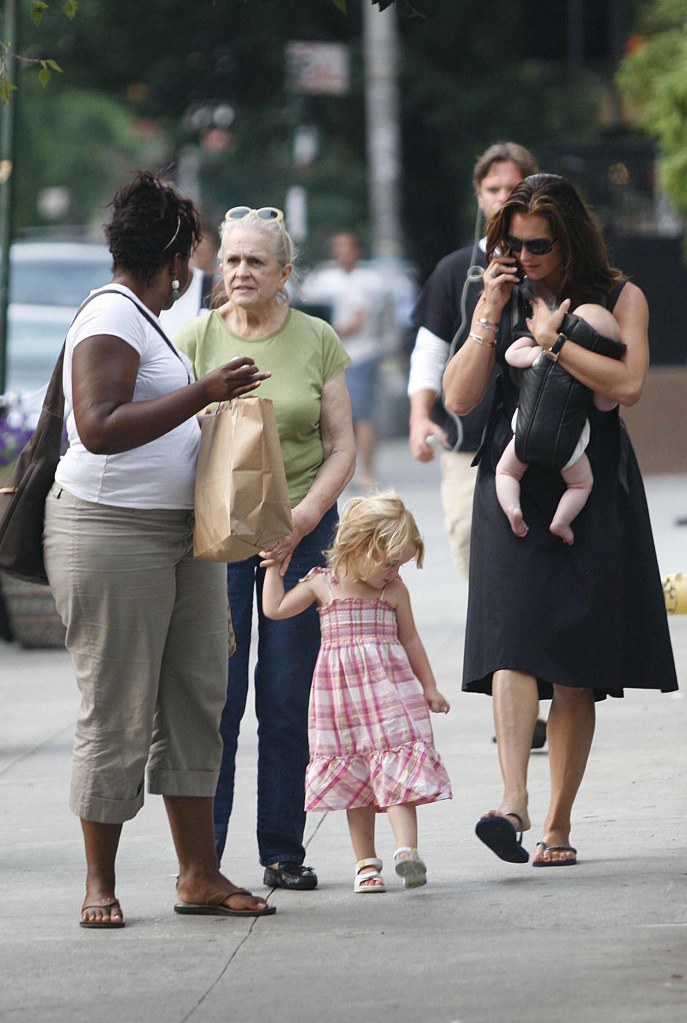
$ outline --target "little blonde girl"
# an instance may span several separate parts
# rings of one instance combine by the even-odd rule
[[[309,716],[310,760],[306,776],[306,811],[346,810],[356,862],[355,893],[383,893],[382,861],[377,858],[375,844],[375,814],[386,810],[396,839],[395,870],[409,889],[426,883],[427,869],[417,850],[417,805],[451,797],[450,781],[435,747],[428,711],[447,713],[450,705],[438,690],[424,647],[416,631],[407,590],[399,576],[400,566],[414,559],[421,568],[425,548],[414,519],[396,495],[388,493],[348,501],[332,547],[326,553],[328,568],[315,568],[286,594],[277,564],[267,559],[262,609],[269,618],[280,619],[296,615],[317,600],[323,639],[313,678]]]

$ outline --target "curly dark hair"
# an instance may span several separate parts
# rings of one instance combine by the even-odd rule
[[[574,186],[564,178],[556,174],[538,173],[527,177],[516,186],[508,199],[490,221],[487,228],[487,257],[491,260],[497,249],[503,251],[507,249],[506,237],[510,232],[511,217],[516,213],[543,216],[548,222],[559,247],[562,276],[560,297],[572,298],[573,307],[584,302],[598,302],[600,297],[608,295],[616,283],[626,279],[620,270],[611,266],[601,230],[591,211]]]
[[[117,190],[110,204],[113,210],[112,218],[104,228],[116,268],[125,269],[142,281],[148,283],[177,253],[186,259],[197,245],[202,233],[199,216],[191,200],[181,197],[170,184],[149,171],[138,171],[132,180]]]

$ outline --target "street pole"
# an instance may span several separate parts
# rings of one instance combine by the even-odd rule
[[[14,133],[16,98],[10,97],[7,102],[0,105],[0,394],[4,393],[6,378],[7,346],[7,317],[10,271],[10,252],[12,217],[13,170],[14,148]],[[8,82],[14,85],[16,74],[16,58],[18,25],[16,0],[5,0],[5,13],[3,29],[5,42],[10,44],[10,49],[5,56],[5,69]]]
[[[401,178],[400,109],[398,82],[399,44],[396,10],[393,5],[382,11],[368,0],[361,0],[363,12],[367,164],[368,168],[368,198],[372,230],[371,247],[373,257],[401,258],[402,252],[402,237],[400,223],[400,182]]]

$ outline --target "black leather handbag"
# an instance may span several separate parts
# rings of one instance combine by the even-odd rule
[[[52,374],[35,431],[20,453],[9,484],[0,489],[0,570],[25,581],[42,584],[48,584],[43,557],[43,530],[45,501],[52,485],[62,449],[64,398],[62,379],[64,344]]]

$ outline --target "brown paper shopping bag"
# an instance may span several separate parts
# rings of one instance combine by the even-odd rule
[[[292,522],[288,491],[273,403],[270,399],[249,395],[219,407],[217,413],[201,418],[201,438],[195,488],[195,520],[194,553],[197,558],[219,562],[239,561],[250,557],[292,531]]]

